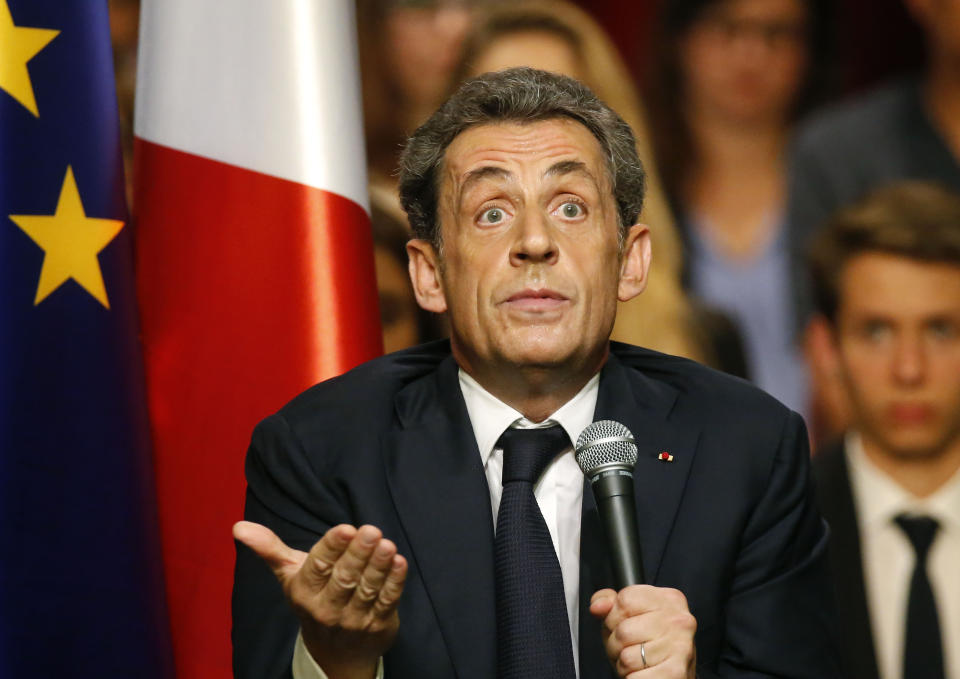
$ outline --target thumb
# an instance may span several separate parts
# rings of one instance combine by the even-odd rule
[[[256,523],[245,521],[240,521],[233,525],[233,535],[236,540],[244,544],[266,562],[280,582],[284,583],[299,571],[306,557],[306,553],[289,547],[271,530],[265,526]]]
[[[595,592],[591,598],[591,602],[589,608],[590,613],[594,616],[601,619],[606,617],[613,608],[616,600],[617,593],[611,589],[605,589]]]

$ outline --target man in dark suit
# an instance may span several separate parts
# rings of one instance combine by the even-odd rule
[[[612,677],[835,677],[837,666],[828,628],[832,617],[823,566],[827,532],[810,496],[805,432],[800,418],[762,392],[691,362],[609,342],[617,305],[644,290],[650,258],[649,231],[635,222],[642,204],[643,176],[629,127],[577,81],[532,69],[513,69],[470,81],[410,138],[401,162],[401,197],[416,237],[408,246],[412,282],[421,307],[450,317],[451,340],[380,358],[306,392],[257,427],[248,453],[246,519],[233,530],[239,542],[234,595],[234,665],[238,678],[290,675],[342,677]],[[614,591],[596,508],[572,457],[572,442],[593,419],[617,419],[637,435],[636,496],[642,558],[648,583]],[[549,439],[545,468],[527,477],[517,471],[522,441]],[[536,510],[518,509],[520,486]]]
[[[818,237],[812,255],[818,314],[813,321],[830,340],[821,371],[840,379],[850,402],[851,427],[842,440],[814,457],[819,505],[833,532],[829,551],[843,637],[842,645],[846,674],[857,679],[960,678],[960,514],[960,227],[960,196],[933,185],[910,182],[882,189],[834,217]]]

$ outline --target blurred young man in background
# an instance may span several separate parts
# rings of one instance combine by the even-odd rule
[[[956,578],[960,554],[960,229],[960,196],[931,184],[907,183],[883,189],[837,216],[816,239],[812,259],[818,315],[813,322],[824,327],[832,339],[825,367],[844,383],[851,407],[852,424],[841,443],[824,451],[813,460],[821,510],[832,528],[831,559],[842,632],[847,676],[863,679],[960,678],[960,579]]]

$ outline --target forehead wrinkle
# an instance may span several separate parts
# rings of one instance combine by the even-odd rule
[[[463,194],[475,184],[483,180],[492,178],[507,181],[511,181],[515,179],[514,173],[508,169],[496,166],[484,166],[470,170],[464,174],[457,193],[458,200],[462,198]],[[579,175],[588,180],[599,192],[600,188],[599,183],[584,161],[574,160],[565,160],[556,162],[544,171],[542,177],[547,178],[555,178],[570,175]]]
[[[449,148],[456,139],[447,146],[439,162],[435,188],[437,197],[437,223],[438,235],[441,225],[440,210],[443,205],[454,213],[458,212],[466,192],[476,184],[484,180],[501,180],[516,183],[518,178],[511,170],[497,165],[486,165],[477,167],[458,175],[450,163]],[[581,127],[588,132],[600,155],[601,164],[599,177],[592,169],[590,163],[575,159],[557,161],[543,172],[541,178],[554,178],[566,175],[581,175],[590,183],[602,198],[609,196],[613,201],[613,211],[617,211],[617,198],[613,190],[613,176],[614,170],[610,165],[610,159],[604,157],[599,141],[588,128],[584,127],[579,121],[561,118],[554,120],[509,123],[515,126],[539,125],[552,122],[564,123]],[[574,150],[579,156],[585,149],[574,143]],[[607,207],[606,200],[602,200],[605,212]],[[448,182],[448,189],[444,190],[443,185]]]

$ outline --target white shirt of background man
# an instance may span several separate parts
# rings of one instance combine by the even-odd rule
[[[910,583],[916,559],[914,549],[906,535],[893,520],[900,513],[929,515],[939,521],[939,528],[927,558],[927,572],[937,605],[944,658],[945,679],[960,679],[960,472],[956,473],[945,485],[926,498],[916,498],[870,461],[863,449],[861,437],[855,432],[846,436],[845,445],[860,537],[865,588],[880,679],[902,679],[904,634]]]

